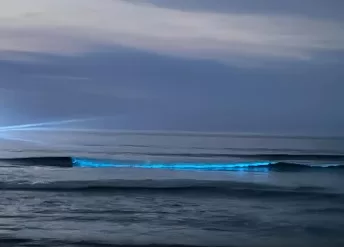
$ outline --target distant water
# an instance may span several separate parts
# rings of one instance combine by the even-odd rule
[[[88,246],[241,246],[245,247],[286,246],[344,246],[344,139],[319,137],[294,137],[251,135],[208,134],[118,133],[81,133],[72,136],[67,133],[43,133],[34,144],[20,142],[12,143],[4,141],[1,145],[3,159],[0,163],[0,246],[58,246],[75,247]],[[29,133],[20,133],[21,140],[31,140],[35,137]]]

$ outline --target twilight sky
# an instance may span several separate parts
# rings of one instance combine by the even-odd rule
[[[68,123],[71,128],[220,131],[296,133],[344,134],[344,17],[341,12],[344,8],[344,1],[338,0],[129,0],[0,0],[0,101],[2,112],[0,126],[87,118],[88,120]]]

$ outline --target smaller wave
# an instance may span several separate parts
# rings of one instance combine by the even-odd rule
[[[0,190],[9,191],[64,192],[110,193],[165,193],[170,193],[200,195],[214,195],[219,194],[229,196],[248,198],[251,197],[259,197],[274,198],[290,196],[290,197],[299,196],[307,196],[307,199],[323,197],[321,198],[327,198],[344,200],[344,196],[340,194],[330,192],[321,187],[287,187],[275,185],[230,181],[185,180],[172,179],[168,180],[107,180],[85,181],[61,181],[39,182],[34,183],[30,182],[0,182]]]
[[[42,181],[32,182],[26,181],[0,182],[0,188],[4,190],[80,190],[154,190],[178,191],[195,190],[219,189],[223,190],[250,190],[248,189],[257,190],[280,190],[284,188],[276,185],[262,184],[247,182],[228,181],[220,180],[205,180],[183,179],[149,179],[141,180],[113,179],[111,180],[92,180],[60,181]],[[303,187],[295,187],[294,191],[314,191],[322,188],[317,187],[307,188]]]

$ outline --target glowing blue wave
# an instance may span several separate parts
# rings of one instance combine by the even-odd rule
[[[254,162],[232,163],[216,163],[212,164],[206,163],[127,163],[115,162],[95,161],[87,159],[73,158],[72,161],[74,167],[97,168],[108,168],[112,167],[117,168],[135,168],[158,169],[162,169],[185,170],[242,170],[253,169],[258,168],[267,169],[269,165],[276,163],[274,162]]]

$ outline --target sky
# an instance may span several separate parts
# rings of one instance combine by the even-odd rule
[[[0,102],[2,111],[0,121],[1,126],[56,122],[55,128],[152,130],[171,131],[242,132],[344,135],[344,69],[344,18],[341,12],[344,6],[341,0],[183,0],[0,0]]]

